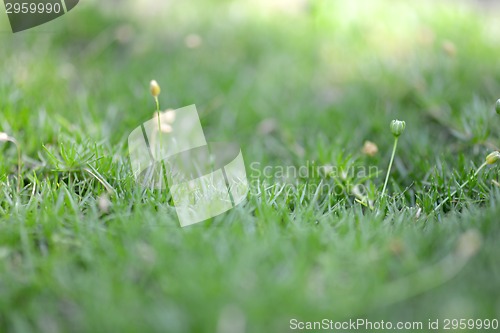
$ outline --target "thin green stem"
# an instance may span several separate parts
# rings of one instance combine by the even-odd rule
[[[160,114],[158,98],[156,96],[155,99],[157,107],[157,114],[158,128],[158,132],[161,133],[161,123]]]
[[[162,149],[161,138],[161,123],[160,110],[159,101],[157,96],[154,96],[155,99],[157,111],[158,131],[158,151],[156,155],[159,159],[160,158]],[[163,160],[160,164],[160,167],[163,168]],[[160,169],[159,175],[162,175],[162,170]],[[162,178],[158,179],[161,183],[161,179]]]
[[[158,97],[156,96],[154,97],[156,105],[156,109],[159,113],[160,110]]]
[[[18,155],[18,175],[17,190],[18,194],[20,193],[21,183],[21,166],[22,160],[21,155],[21,151],[20,147],[19,147],[16,142],[17,153]]]
[[[392,153],[386,176],[381,196],[383,197],[385,193],[388,182],[389,177],[394,159],[397,147],[398,141],[398,137],[395,137],[395,139]]]
[[[8,136],[1,141],[7,141],[12,143],[16,146],[17,154],[17,161],[18,165],[17,172],[17,190],[18,194],[20,193],[21,185],[22,157],[21,148],[16,139],[7,135]]]
[[[158,145],[159,149],[157,157],[158,156],[161,151],[161,124],[160,115],[160,111],[157,111],[158,130],[158,139],[159,141]]]
[[[458,192],[458,190],[461,190],[469,183],[470,179],[470,178],[462,184],[460,185],[458,189],[454,191],[442,201],[439,205],[435,207],[434,211],[436,211],[440,209],[448,200]],[[486,162],[484,162],[475,172],[473,176],[474,177],[476,177],[479,173],[488,163]]]

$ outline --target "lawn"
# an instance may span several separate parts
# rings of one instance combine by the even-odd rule
[[[500,147],[500,115],[495,112],[495,102],[500,96],[500,30],[497,7],[481,7],[454,2],[378,1],[134,1],[108,1],[86,0],[66,15],[37,29],[11,34],[0,21],[0,130],[17,142],[0,141],[0,333],[105,332],[168,332],[265,333],[301,331],[298,324],[326,319],[341,323],[361,319],[374,323],[389,322],[395,326],[376,331],[404,331],[394,327],[399,323],[422,324],[405,331],[440,332],[458,331],[460,319],[466,319],[467,331],[480,331],[500,318],[500,163],[488,165],[476,173],[488,154]],[[196,104],[207,141],[235,141],[241,146],[250,187],[246,201],[229,211],[199,224],[181,228],[168,190],[142,189],[132,175],[127,138],[134,129],[152,117],[156,107],[148,85],[154,78],[161,85],[160,103],[162,110]],[[385,195],[381,195],[395,139],[389,124],[395,119],[404,120],[407,128],[401,133]],[[333,328],[326,332],[357,331],[351,327]],[[438,319],[438,329],[428,327]]]

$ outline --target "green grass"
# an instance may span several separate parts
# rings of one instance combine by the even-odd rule
[[[243,2],[178,2],[157,10],[138,10],[138,2],[124,2],[119,9],[85,0],[69,14],[49,26],[51,31],[0,35],[0,130],[15,138],[22,150],[21,189],[18,193],[16,146],[0,142],[0,332],[233,332],[287,332],[291,318],[307,321],[367,318],[373,321],[422,321],[461,318],[500,319],[500,195],[498,166],[490,166],[473,178],[474,171],[500,143],[500,119],[493,107],[500,94],[499,39],[497,21],[485,11],[460,5],[415,5],[402,1],[360,1],[348,6],[338,1],[314,1],[292,13]],[[235,141],[241,145],[252,186],[247,201],[225,214],[187,228],[180,228],[168,191],[143,191],[135,184],[128,159],[127,136],[137,126],[151,118],[156,107],[147,87],[152,78],[161,83],[161,108],[197,105],[208,141]],[[399,141],[386,198],[379,198],[394,141],[388,125],[392,119],[406,120],[406,128]],[[262,174],[271,168],[306,167],[310,176],[287,179]],[[349,189],[356,184],[365,185],[373,210],[358,201]],[[360,153],[364,140],[376,142],[380,152],[372,158]],[[185,36],[195,33],[203,39],[200,47],[186,48]],[[326,177],[312,166],[332,166],[339,172]],[[435,208],[468,179],[469,183],[436,212]],[[366,176],[349,171],[370,169],[380,171]],[[109,211],[98,203],[109,196]]]

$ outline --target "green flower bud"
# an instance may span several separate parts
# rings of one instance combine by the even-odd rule
[[[500,161],[500,152],[496,151],[495,151],[491,153],[486,157],[486,163],[492,165],[490,164],[495,164],[499,159]]]
[[[393,120],[390,125],[390,128],[392,133],[395,137],[399,137],[404,131],[406,126],[405,121]]]
[[[498,99],[496,103],[495,108],[497,114],[500,114],[500,99]]]

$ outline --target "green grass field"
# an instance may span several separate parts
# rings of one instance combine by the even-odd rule
[[[0,332],[30,333],[85,332],[165,332],[270,333],[291,331],[291,320],[306,321],[363,319],[390,322],[423,322],[422,332],[445,332],[445,319],[500,319],[500,165],[491,165],[474,175],[486,156],[500,146],[500,116],[495,113],[495,102],[500,96],[500,27],[495,10],[449,3],[435,4],[406,1],[310,1],[282,7],[262,1],[178,2],[101,1],[84,1],[66,16],[36,30],[15,34],[0,31],[0,130],[16,140],[21,152],[21,170],[15,144],[0,141]],[[153,78],[161,84],[161,109],[196,105],[208,140],[240,143],[252,188],[245,203],[206,222],[181,229],[168,191],[143,190],[133,181],[126,139],[133,129],[151,118],[156,107],[148,86]],[[405,120],[385,197],[380,196],[394,142],[388,125],[394,119]],[[378,153],[370,157],[361,151],[366,139],[378,145]],[[440,320],[438,330],[429,330],[428,321]],[[283,174],[282,170],[306,170],[298,175]],[[325,166],[336,172],[315,172]]]

